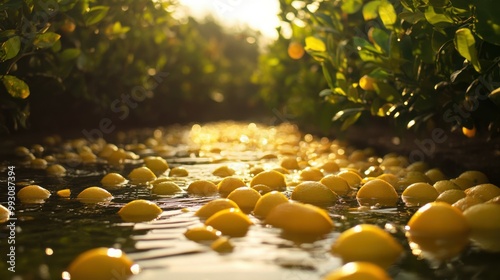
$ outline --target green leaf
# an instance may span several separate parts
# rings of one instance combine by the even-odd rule
[[[322,90],[319,94],[320,97],[325,97],[329,96],[333,94],[331,89],[326,89]]]
[[[89,26],[97,23],[101,21],[107,14],[109,10],[109,7],[105,6],[95,6],[91,8],[90,9],[90,10],[83,15],[85,25]]]
[[[392,86],[388,84],[384,83],[376,83],[374,84],[375,90],[380,97],[381,98],[389,102],[392,102],[396,100],[399,100],[400,98],[399,92]]]
[[[444,9],[440,8],[435,8],[431,6],[428,6],[425,11],[424,15],[427,20],[430,24],[440,28],[444,28],[449,27],[453,25],[453,21],[451,17],[447,14],[445,13]]]
[[[9,75],[5,75],[4,77],[3,75],[2,81],[7,91],[12,97],[17,98],[25,99],[26,98],[30,95],[30,91],[28,85],[23,81],[14,76]]]
[[[19,36],[13,36],[3,43],[0,50],[0,61],[4,61],[10,59],[14,57],[19,53],[21,44]]]
[[[383,30],[378,28],[373,28],[372,35],[373,40],[377,46],[378,46],[382,49],[385,54],[389,54],[390,48],[390,34]]]
[[[451,0],[424,0],[425,5],[426,4],[429,4],[434,7],[442,7],[446,6],[449,2]],[[452,1],[454,2],[456,1]],[[456,3],[452,3],[454,4]]]
[[[344,0],[342,3],[341,7],[342,11],[348,14],[352,14],[357,12],[362,8],[363,4],[363,0]]]
[[[343,123],[341,127],[341,130],[344,131],[349,127],[352,125],[361,117],[362,113],[361,111],[360,111],[348,117]]]
[[[52,47],[60,38],[61,37],[59,34],[52,32],[48,32],[41,34],[37,34],[33,42],[33,45],[39,48],[43,49]]]
[[[399,14],[399,16],[401,19],[406,21],[412,24],[414,24],[420,21],[425,19],[425,17],[424,13],[423,13],[418,10],[417,10],[414,12],[405,11]]]
[[[59,56],[62,61],[69,61],[78,58],[81,53],[81,50],[77,48],[67,48],[69,49],[64,49],[60,54],[60,56]]]
[[[387,29],[392,29],[397,19],[397,15],[393,5],[387,0],[382,0],[378,9],[379,15],[384,25]]]
[[[322,40],[312,36],[308,36],[305,40],[305,50],[308,51],[313,51],[322,52],[326,51],[326,46],[324,42]]]
[[[479,72],[481,71],[481,67],[478,59],[476,46],[475,45],[475,39],[470,29],[466,28],[462,28],[456,31],[454,42],[456,50],[473,65],[476,71]]]
[[[500,45],[500,6],[497,1],[487,0],[475,0],[475,18],[474,29],[479,38],[496,45]]]
[[[328,85],[330,88],[334,88],[335,82],[335,72],[336,72],[332,65],[328,62],[323,62],[322,65],[323,74],[326,80]]]
[[[366,21],[376,19],[378,16],[378,8],[380,4],[380,0],[374,0],[376,1],[371,1],[364,5],[362,11],[364,20]]]

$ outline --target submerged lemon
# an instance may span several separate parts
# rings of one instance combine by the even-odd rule
[[[101,180],[101,184],[106,188],[117,188],[121,187],[127,183],[127,180],[121,175],[117,173],[107,173]]]
[[[343,232],[332,245],[331,250],[332,254],[341,257],[344,263],[356,261],[361,261],[373,263],[383,268],[387,268],[391,265],[400,257],[403,252],[403,247],[387,232],[376,225],[366,224],[360,224]]]
[[[95,186],[91,187],[89,187],[80,192],[77,197],[78,200],[83,203],[86,203],[93,204],[91,203],[109,202],[113,197],[108,191],[102,188]]]
[[[48,190],[40,186],[36,185],[30,185],[23,187],[17,194],[18,198],[20,199],[22,203],[43,203],[44,201],[45,200],[49,198],[51,194]]]
[[[7,208],[2,205],[0,205],[0,223],[6,222],[9,218],[11,214],[11,211]]]
[[[280,166],[287,169],[294,170],[300,169],[297,159],[294,157],[286,157],[281,160]]]
[[[229,199],[233,201],[238,205],[240,209],[247,213],[251,212],[254,208],[257,202],[261,197],[260,193],[254,189],[249,187],[241,187],[232,191],[227,197]]]
[[[373,264],[369,262],[349,262],[344,265],[340,268],[326,275],[322,280],[390,280],[391,278],[386,271],[377,265]]]
[[[476,197],[466,195],[465,197],[460,199],[451,205],[454,207],[458,209],[463,212],[464,211],[470,207],[475,205],[483,203],[484,201]]]
[[[226,177],[219,182],[217,186],[218,190],[219,194],[220,192],[221,197],[227,197],[227,195],[237,188],[246,186],[245,182],[239,178],[235,177]]]
[[[266,194],[274,190],[272,190],[272,189],[267,186],[262,184],[260,184],[252,186],[252,188],[259,192],[262,195]]]
[[[176,183],[167,181],[161,181],[163,182],[153,183],[152,192],[153,194],[162,195],[171,195],[182,192],[182,190]]]
[[[170,170],[169,175],[171,177],[186,177],[190,174],[189,173],[184,167],[175,167]]]
[[[311,167],[308,167],[306,168],[300,172],[300,176],[301,180],[306,181],[320,181],[324,176],[324,174],[319,169]]]
[[[209,202],[204,205],[198,210],[195,213],[195,215],[201,218],[205,218],[206,219],[218,212],[225,209],[235,208],[239,208],[237,204],[233,201],[228,199],[222,198],[220,199],[216,199]]]
[[[105,280],[114,279],[117,274],[126,279],[139,272],[139,266],[134,264],[126,255],[126,254],[119,249],[109,248],[95,248],[82,253],[73,260],[69,266],[66,273],[65,271],[62,276],[70,276],[63,279],[80,280]],[[67,272],[70,275],[66,275]]]
[[[431,185],[427,183],[421,182],[419,183],[414,183],[408,186],[403,192],[401,196],[403,200],[407,206],[420,206],[425,204],[431,202],[435,201],[439,194],[437,190]]]
[[[188,186],[187,191],[189,194],[196,195],[205,196],[209,196],[213,195],[217,193],[217,185],[210,181],[204,180],[198,180],[193,182]]]
[[[479,199],[483,201],[486,201],[500,195],[500,188],[495,185],[487,183],[483,184],[482,184],[466,189],[465,192],[467,196],[471,196]]]
[[[446,176],[440,169],[436,168],[435,168],[427,170],[424,174],[431,180],[429,181],[433,184],[439,181],[448,179],[447,178]]]
[[[224,165],[215,169],[212,173],[214,175],[220,177],[226,177],[234,175],[236,171],[233,169],[225,165]]]
[[[202,225],[204,226],[199,226],[188,228],[184,234],[186,238],[193,241],[200,242],[200,241],[215,240],[219,238],[221,234],[221,232],[217,230],[210,226],[206,226]]]
[[[236,208],[231,208],[229,209],[221,210],[213,215],[205,221],[205,225],[210,226],[222,232],[222,234],[227,235],[234,237],[240,237],[245,236],[251,224],[253,224],[247,216],[240,209]]]
[[[358,191],[356,195],[356,198],[360,206],[370,206],[395,207],[399,198],[399,197],[393,186],[387,182],[381,179],[373,179],[362,186]]]
[[[134,169],[129,173],[128,177],[134,185],[135,184],[146,184],[156,179],[156,175],[147,167],[140,167]]]
[[[333,222],[327,213],[322,209],[313,205],[296,202],[288,202],[279,204],[270,210],[265,220],[266,223],[290,233],[300,234],[321,235],[330,232],[334,227]]]
[[[344,179],[335,175],[331,175],[324,176],[320,181],[320,183],[324,184],[326,186],[331,190],[337,194],[342,196],[348,194],[351,190],[347,181]]]
[[[474,185],[486,184],[490,182],[489,181],[486,175],[483,173],[479,171],[471,170],[463,172],[459,176],[459,178],[462,178],[467,179],[473,182]]]
[[[161,157],[155,156],[150,156],[145,158],[144,157],[144,162],[147,168],[148,168],[156,175],[158,176],[163,173],[170,168],[166,160]]]
[[[118,213],[122,219],[127,222],[141,222],[150,221],[155,219],[162,213],[162,209],[153,202],[145,200],[140,199],[134,200],[128,203],[121,208]]]
[[[251,179],[250,185],[251,187],[259,184],[263,184],[269,187],[274,190],[281,191],[282,191],[286,190],[286,184],[284,175],[282,173],[272,170],[268,171],[264,171],[259,173]]]
[[[440,201],[445,202],[449,204],[453,204],[466,196],[465,192],[463,190],[455,189],[451,189],[443,192],[436,198],[436,201]]]
[[[71,194],[71,190],[69,189],[64,189],[57,191],[57,195],[62,198],[69,198]]]
[[[461,190],[461,188],[457,185],[449,180],[441,180],[434,183],[433,186],[438,192],[438,193],[442,193],[445,191],[454,189],[459,190]]]
[[[66,174],[66,170],[62,165],[58,164],[54,164],[46,168],[46,171],[49,176],[63,176]]]
[[[467,222],[471,229],[471,239],[481,248],[488,251],[496,252],[500,252],[500,205],[492,203],[485,203],[472,206],[463,212],[463,214]]]
[[[269,212],[275,207],[280,204],[288,202],[288,198],[282,193],[277,191],[273,191],[263,195],[256,203],[255,206],[253,213],[256,217],[262,218],[266,218]]]
[[[228,238],[224,237],[220,237],[212,243],[210,247],[213,250],[220,253],[228,253],[233,251],[234,247]]]
[[[330,206],[335,204],[338,198],[337,194],[329,188],[321,183],[313,181],[305,181],[296,186],[295,187],[291,195],[291,199],[305,203],[308,203],[320,206]]]
[[[347,181],[350,187],[352,188],[356,188],[360,184],[362,180],[361,176],[357,173],[351,170],[345,170],[338,173],[337,176],[342,178]]]

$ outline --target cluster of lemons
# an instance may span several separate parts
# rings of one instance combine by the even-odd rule
[[[101,180],[102,187],[92,186],[79,193],[75,198],[84,203],[109,203],[113,197],[110,191],[131,185],[148,187],[154,195],[170,195],[186,192],[191,196],[208,196],[214,199],[192,212],[200,219],[200,224],[186,229],[185,237],[196,242],[207,243],[217,252],[231,252],[234,248],[231,238],[245,236],[252,226],[272,226],[291,236],[320,238],[335,231],[335,223],[330,212],[337,205],[346,205],[351,201],[357,202],[356,212],[403,205],[415,211],[406,226],[406,234],[413,253],[445,262],[458,256],[471,241],[483,250],[500,252],[500,243],[497,237],[500,233],[500,188],[490,183],[485,175],[478,171],[467,171],[452,179],[447,178],[440,169],[431,168],[424,162],[409,163],[406,157],[395,154],[377,157],[372,149],[359,150],[348,147],[342,142],[325,138],[316,139],[311,135],[302,136],[294,126],[260,127],[254,124],[213,124],[205,126],[194,125],[186,138],[180,134],[172,135],[156,132],[142,144],[125,145],[123,149],[101,140],[91,144],[76,140],[68,144],[78,151],[63,157],[90,163],[105,161],[112,165],[141,162],[142,166],[135,168],[125,177],[118,173],[108,173]],[[359,224],[341,233],[331,246],[331,253],[342,259],[345,265],[329,274],[323,279],[390,279],[385,270],[403,256],[404,248],[388,230],[375,225]],[[171,168],[164,158],[172,155],[176,144],[189,143],[188,154],[230,160],[232,156],[238,157],[249,151],[259,156],[259,160],[249,161],[244,170],[237,170],[227,165],[220,165],[212,170],[210,178],[186,180],[185,186],[175,183],[176,178],[189,176],[189,170],[180,166]],[[86,279],[85,272],[89,261],[97,266],[96,271],[109,271],[109,266],[127,266],[131,274],[138,270],[123,253],[118,254],[116,249],[99,248],[82,254],[67,269],[71,279]],[[134,200],[122,206],[118,213],[125,222],[147,222],[161,217],[162,210],[154,201]],[[28,203],[40,203],[49,198],[51,192],[35,184],[22,188],[18,193],[19,199]],[[40,166],[48,169],[59,164],[43,165],[38,158],[31,158],[34,150],[21,147],[15,153],[30,160],[31,167]],[[71,196],[69,188],[57,191],[58,196],[67,198]],[[158,156],[140,156],[142,151],[153,152]],[[105,272],[101,278],[94,274],[91,279],[108,279]]]

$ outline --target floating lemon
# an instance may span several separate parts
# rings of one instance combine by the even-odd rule
[[[406,169],[408,171],[415,171],[423,173],[427,171],[429,168],[428,164],[426,162],[420,161],[416,161],[407,166]]]
[[[193,195],[208,196],[215,195],[217,192],[217,185],[210,181],[204,180],[198,180],[193,182],[188,186],[187,191],[188,193]]]
[[[127,152],[123,149],[121,148],[117,150],[112,152],[111,153],[108,157],[106,157],[107,160],[110,165],[118,166],[122,164],[124,164],[123,163],[127,157]]]
[[[150,156],[143,159],[146,166],[147,167],[156,175],[158,176],[163,173],[170,168],[166,160],[161,157],[155,156]]]
[[[465,192],[467,196],[471,196],[479,199],[483,201],[486,201],[500,195],[500,188],[495,185],[487,183],[483,184],[482,184],[466,189]]]
[[[360,184],[362,180],[361,176],[357,173],[351,170],[345,170],[338,173],[337,176],[342,178],[347,181],[350,187],[353,188],[357,188],[359,184]]]
[[[486,202],[487,203],[491,203],[500,204],[500,196],[498,196],[496,197],[491,199]]]
[[[424,173],[430,180],[432,184],[442,180],[446,180],[447,178],[445,174],[439,169],[437,168],[432,168],[434,169],[430,169]]]
[[[261,197],[259,199],[255,205],[253,213],[256,216],[260,218],[266,218],[269,212],[275,207],[280,204],[288,202],[288,198],[282,193],[277,191],[273,191],[265,194]]]
[[[462,178],[470,180],[473,184],[474,185],[486,184],[490,182],[489,181],[486,175],[483,173],[479,171],[471,170],[461,173],[458,177],[458,178]]]
[[[290,171],[288,169],[281,167],[277,167],[272,169],[274,171],[276,171],[282,174],[287,175],[285,174],[290,174]]]
[[[241,210],[247,213],[252,212],[257,202],[261,197],[260,193],[254,189],[249,187],[241,187],[232,191],[227,197],[229,199],[233,201],[238,205]]]
[[[188,228],[186,232],[184,234],[187,239],[197,242],[212,240],[215,240],[219,238],[221,234],[221,232],[217,230],[210,226],[206,226],[202,225],[204,226],[199,226]]]
[[[377,176],[377,179],[379,179],[383,180],[387,182],[392,186],[395,188],[397,187],[399,179],[398,178],[396,175],[388,173],[387,173]]]
[[[117,173],[108,173],[100,181],[103,186],[110,189],[119,188],[123,186],[127,183],[127,180],[121,175]]]
[[[95,186],[91,187],[89,187],[85,189],[78,194],[77,199],[81,202],[90,204],[104,202],[109,202],[113,197],[108,191],[102,188]]]
[[[135,264],[127,257],[125,253],[118,249],[110,248],[96,248],[87,251],[81,254],[71,262],[66,272],[63,273],[63,279],[80,280],[107,280],[116,278],[116,274],[125,279],[139,272],[139,266]]]
[[[500,252],[500,205],[492,203],[485,203],[472,206],[463,212],[464,215],[472,231],[471,238],[479,247],[485,250],[495,252]]]
[[[321,183],[337,194],[342,196],[348,194],[351,190],[347,181],[344,179],[335,175],[330,174],[324,177],[320,180],[320,184]]]
[[[282,167],[291,170],[295,170],[300,169],[297,159],[294,157],[286,157],[281,160],[280,165]]]
[[[46,160],[44,159],[38,158],[36,158],[31,161],[31,167],[35,169],[46,169],[48,164]]]
[[[160,182],[153,184],[152,190],[151,190],[153,194],[160,195],[172,195],[174,194],[183,192],[183,191],[176,183],[167,181],[162,181],[164,182]]]
[[[245,236],[249,228],[252,223],[248,217],[241,210],[237,208],[231,208],[219,211],[213,215],[205,221],[205,225],[210,226],[222,232],[222,234],[227,235],[234,237],[240,237]]]
[[[46,168],[46,171],[48,175],[53,176],[63,176],[66,174],[66,170],[62,165],[58,164],[54,164]]]
[[[329,160],[325,162],[319,167],[319,168],[325,172],[328,173],[333,173],[339,171],[340,169],[339,165],[334,161],[333,160]]]
[[[157,179],[156,175],[147,167],[139,167],[134,169],[129,173],[128,177],[131,181],[131,183],[136,184],[146,184]]]
[[[433,184],[434,188],[439,192],[437,193],[442,193],[445,191],[454,189],[459,190],[461,190],[461,188],[457,185],[449,180],[442,180],[438,181]]]
[[[150,221],[156,219],[162,213],[162,209],[153,202],[147,200],[137,199],[139,200],[134,200],[128,203],[121,208],[118,213],[122,219],[126,222],[141,222]]]
[[[403,247],[387,232],[375,225],[367,224],[360,224],[343,232],[332,245],[331,250],[331,254],[341,257],[344,263],[356,261],[360,261],[373,263],[383,268],[387,268],[391,265],[400,257],[403,252]]]
[[[301,180],[306,181],[320,181],[324,176],[324,174],[319,169],[312,167],[308,167],[306,168],[300,172],[300,176]]]
[[[414,183],[408,186],[403,192],[401,196],[403,200],[407,206],[420,206],[425,204],[431,202],[435,201],[439,194],[437,190],[431,185],[427,183],[419,182],[421,183]]]
[[[306,181],[297,185],[292,192],[291,199],[302,202],[316,205],[321,206],[330,206],[335,204],[338,199],[338,195],[329,188],[321,183],[313,181]]]
[[[373,264],[369,262],[349,262],[344,265],[340,268],[326,275],[322,280],[390,280],[391,278],[386,272],[386,271],[377,265]]]
[[[463,177],[458,177],[460,178],[450,179],[450,181],[457,185],[463,190],[465,190],[469,188],[474,186],[475,184],[470,180]]]
[[[257,167],[252,167],[249,171],[250,174],[255,176],[256,175],[264,171],[265,171],[263,167],[259,166],[255,166]]]
[[[186,177],[190,174],[189,173],[184,167],[175,167],[170,170],[169,175],[171,177]]]
[[[214,175],[220,177],[226,177],[234,175],[236,171],[233,169],[225,165],[224,165],[215,169],[212,173]]]
[[[451,205],[452,204],[465,197],[466,195],[464,191],[462,190],[454,189],[450,189],[452,190],[447,190],[441,193],[436,199],[436,201],[440,201],[445,202]]]
[[[14,151],[15,155],[21,157],[27,156],[27,155],[31,154],[31,152],[27,147],[21,146],[19,146],[14,149]]]
[[[0,223],[6,222],[10,218],[11,212],[10,210],[2,205],[0,205]]]
[[[484,201],[476,197],[468,196],[466,194],[466,197],[460,199],[451,205],[454,207],[458,209],[463,212],[464,211],[470,207],[474,205],[483,203]]]
[[[196,216],[206,219],[210,217],[221,210],[233,208],[238,208],[238,206],[234,201],[227,199],[223,198],[221,199],[216,199],[209,202],[204,205],[198,210],[195,213]]]
[[[260,184],[252,186],[252,188],[259,192],[262,196],[263,195],[272,191],[272,189],[267,186],[263,184]]]
[[[421,182],[430,183],[431,181],[424,173],[417,171],[410,171],[408,172],[407,172],[404,178],[399,181],[397,185],[397,189],[402,191],[412,184]]]
[[[42,203],[51,196],[50,192],[46,189],[37,185],[30,185],[23,187],[17,194],[18,198],[20,199],[22,203]]]
[[[384,207],[395,207],[399,198],[399,197],[393,186],[392,186],[387,182],[383,180],[379,179],[373,179],[362,186],[358,191],[356,195],[356,198],[360,206],[376,206],[376,205]]]
[[[57,191],[57,195],[62,198],[69,198],[71,194],[71,190],[69,189],[64,189]]]
[[[423,253],[422,255],[431,259],[444,260],[450,259],[460,254],[468,243],[470,229],[464,216],[458,209],[444,202],[432,202],[423,206],[412,216],[407,225],[407,236],[410,242],[410,246],[414,251],[414,253]]]
[[[211,244],[211,249],[217,252],[222,253],[228,253],[233,251],[234,247],[228,238],[224,237],[220,237]]]
[[[322,209],[313,205],[296,202],[280,203],[270,210],[265,220],[266,223],[290,233],[299,234],[320,235],[328,233],[334,228],[333,222],[327,213]]]
[[[264,171],[259,173],[251,179],[250,185],[251,187],[259,184],[263,184],[269,187],[273,190],[282,191],[286,190],[286,184],[284,175],[282,173],[272,170],[268,171]]]
[[[220,192],[221,197],[225,197],[234,190],[240,187],[246,186],[245,182],[239,178],[235,177],[226,177],[219,182],[217,186],[218,190],[219,194]]]

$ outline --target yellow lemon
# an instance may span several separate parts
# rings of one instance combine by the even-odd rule
[[[272,169],[274,171],[276,171],[282,174],[287,175],[285,174],[290,174],[290,171],[288,169],[281,167],[277,167]]]
[[[486,202],[487,203],[491,203],[500,204],[500,196],[498,196],[496,197],[491,199]]]
[[[387,232],[375,225],[367,224],[360,224],[343,232],[332,245],[331,250],[332,254],[340,257],[343,261],[345,263],[356,261],[360,261],[373,263],[383,268],[387,268],[391,265],[400,257],[403,252],[403,247]]]
[[[113,196],[106,190],[102,188],[96,186],[92,186],[85,189],[78,194],[77,198],[80,202],[92,204],[93,203],[108,202],[113,199]]]
[[[259,192],[262,196],[263,195],[272,191],[272,189],[267,186],[263,184],[260,184],[252,186],[252,188]]]
[[[40,186],[36,185],[30,185],[23,187],[17,194],[18,198],[20,199],[22,203],[43,203],[44,201],[45,200],[49,198],[51,194],[48,190]]]
[[[471,170],[461,173],[458,177],[459,178],[463,178],[472,181],[473,185],[487,184],[489,181],[486,175],[483,173],[479,171]]]
[[[360,184],[362,180],[361,176],[357,173],[351,170],[345,170],[338,173],[337,176],[342,178],[347,181],[350,187],[352,188],[356,188]]]
[[[322,209],[313,205],[296,202],[289,202],[287,203],[282,203],[277,205],[271,209],[266,217],[265,222],[266,223],[290,233],[299,234],[320,235],[328,233],[334,228],[333,222],[327,213]]]
[[[253,167],[249,170],[249,174],[254,175],[254,176],[264,171],[265,171],[263,167],[259,166],[255,166],[257,167]]]
[[[284,175],[282,173],[272,170],[268,171],[264,171],[259,173],[253,177],[250,183],[251,187],[259,184],[263,184],[269,187],[273,190],[282,191],[286,190],[286,184]]]
[[[146,166],[147,167],[157,176],[164,173],[165,171],[169,169],[169,166],[166,160],[161,157],[155,156],[150,156],[143,159]]]
[[[184,167],[175,167],[170,170],[169,175],[171,177],[186,177],[190,174],[189,173]]]
[[[46,169],[48,164],[46,160],[44,159],[38,158],[36,158],[31,161],[31,167],[35,169]]]
[[[436,168],[435,168],[427,170],[424,174],[431,180],[429,181],[433,184],[439,181],[448,179],[447,178],[446,176],[440,169]]]
[[[437,197],[435,201],[440,201],[445,202],[451,205],[452,204],[465,197],[466,195],[464,191],[462,190],[454,189],[450,189],[452,190],[447,190],[443,192]]]
[[[115,189],[113,188],[118,188],[124,186],[127,182],[127,180],[121,175],[117,173],[108,173],[100,181],[102,185],[106,188]]]
[[[425,172],[429,169],[429,167],[427,163],[422,161],[417,161],[412,163],[405,168],[408,171],[416,171],[424,173]]]
[[[62,165],[58,164],[53,164],[55,165],[48,166],[46,169],[47,174],[50,176],[62,176],[66,175],[66,170]]]
[[[485,203],[472,206],[463,212],[464,215],[472,231],[471,238],[479,247],[485,250],[495,252],[500,252],[500,239],[498,238],[500,235],[500,205],[492,203]]]
[[[420,206],[426,204],[426,203],[435,201],[439,194],[437,190],[431,185],[427,183],[419,182],[421,183],[414,183],[408,186],[403,192],[401,196],[403,200],[407,206]]]
[[[195,215],[201,218],[207,219],[216,213],[222,210],[227,209],[234,208],[238,208],[238,205],[233,201],[228,199],[222,198],[220,199],[216,199],[209,202],[203,205],[200,209],[195,212]]]
[[[397,187],[398,190],[403,190],[410,185],[416,183],[424,182],[426,183],[430,183],[431,181],[424,173],[417,171],[410,171],[406,173],[405,177],[398,182]]]
[[[215,195],[217,192],[217,185],[210,181],[204,180],[198,180],[193,182],[188,186],[187,191],[188,193],[193,195],[208,196]]]
[[[456,208],[463,212],[464,211],[470,207],[474,205],[483,203],[484,201],[482,200],[477,197],[467,196],[466,194],[466,197],[460,199],[451,205]]]
[[[342,196],[348,194],[351,190],[347,181],[344,179],[335,175],[330,174],[324,177],[320,180],[320,184],[321,183],[337,194]]]
[[[121,208],[118,213],[122,219],[127,222],[141,222],[150,221],[156,219],[162,213],[162,209],[153,202],[147,200],[140,199],[134,200],[128,203]]]
[[[246,186],[245,182],[241,179],[236,177],[226,177],[219,182],[217,186],[219,194],[223,197],[227,197],[227,195],[237,188]]]
[[[462,190],[465,190],[469,188],[474,186],[474,182],[466,178],[462,177],[457,177],[459,178],[451,179],[449,180],[459,186]]]
[[[241,187],[232,191],[227,197],[229,199],[233,201],[238,205],[240,209],[247,213],[252,212],[257,202],[261,197],[260,193],[254,189],[249,187]]]
[[[0,205],[0,223],[6,222],[10,218],[11,212],[10,210],[2,205]]]
[[[397,176],[393,174],[387,173],[377,176],[377,179],[379,179],[383,180],[387,182],[392,186],[395,188],[396,188],[399,180]]]
[[[163,181],[163,182],[154,183],[152,188],[152,192],[153,194],[162,195],[171,195],[182,192],[182,190],[176,183],[167,181]]]
[[[233,169],[225,165],[224,165],[215,169],[212,173],[214,175],[220,177],[226,177],[234,175],[236,171]]]
[[[202,225],[204,226],[199,226],[188,228],[184,234],[187,239],[197,242],[212,240],[216,240],[217,239],[221,236],[221,232],[217,230],[210,226],[206,226]]]
[[[373,264],[369,262],[349,262],[344,265],[340,268],[326,275],[322,280],[391,280],[391,278],[386,271],[377,265]]]
[[[63,276],[70,276],[66,279],[77,280],[87,280],[91,279],[96,280],[104,280],[115,279],[117,272],[120,276],[127,277],[125,279],[139,272],[139,267],[132,262],[124,252],[119,249],[109,248],[96,248],[84,252],[75,258],[68,267],[67,272],[63,272]]]
[[[335,204],[338,199],[338,195],[329,188],[321,183],[313,181],[306,181],[297,185],[292,192],[291,199],[302,202],[316,205],[321,206],[330,206]]]
[[[395,207],[399,198],[399,197],[393,186],[392,186],[387,182],[383,180],[379,179],[373,179],[362,186],[358,191],[356,195],[356,198],[360,206],[376,206],[376,205],[384,207]]]
[[[340,169],[339,165],[334,161],[333,160],[329,160],[323,163],[323,164],[319,166],[320,170],[322,170],[327,173],[331,173],[338,172]]]
[[[359,83],[360,88],[361,88],[364,90],[371,91],[375,90],[376,79],[373,78],[367,75],[365,75],[360,78]]]
[[[147,167],[139,167],[134,169],[129,173],[128,177],[131,181],[131,183],[136,184],[146,184],[157,179],[156,175]]]
[[[260,218],[266,218],[269,212],[275,207],[280,204],[288,202],[288,198],[282,193],[277,191],[274,191],[267,193],[260,197],[258,201],[256,202],[253,213],[254,215]]]
[[[457,185],[449,180],[442,180],[438,181],[433,184],[434,188],[439,192],[437,193],[442,193],[445,191],[454,189],[459,190],[461,190],[461,188]]]
[[[478,198],[483,201],[486,201],[500,195],[500,188],[499,188],[495,185],[487,183],[483,184],[482,184],[466,189],[465,192],[467,196],[471,196],[477,198]]]
[[[71,190],[69,189],[63,189],[58,191],[57,190],[57,195],[60,197],[65,198],[69,198],[71,194]]]
[[[240,209],[236,208],[232,208],[219,211],[213,215],[205,221],[205,225],[210,226],[222,232],[222,234],[227,235],[234,237],[240,237],[245,236],[251,224],[253,224],[247,216]]]
[[[439,260],[446,260],[454,257],[461,253],[468,243],[470,229],[464,216],[461,211],[445,202],[432,202],[423,206],[412,216],[407,225],[407,236],[410,242],[410,247],[414,250],[421,251],[423,256]]]
[[[300,169],[297,159],[294,157],[286,157],[281,160],[280,165],[282,167],[291,170],[295,170]]]
[[[324,174],[319,169],[312,167],[308,167],[306,168],[300,172],[300,176],[301,180],[306,181],[320,181],[324,176]]]
[[[228,238],[224,237],[220,237],[211,244],[211,249],[217,252],[222,253],[228,253],[233,251],[234,247]]]

